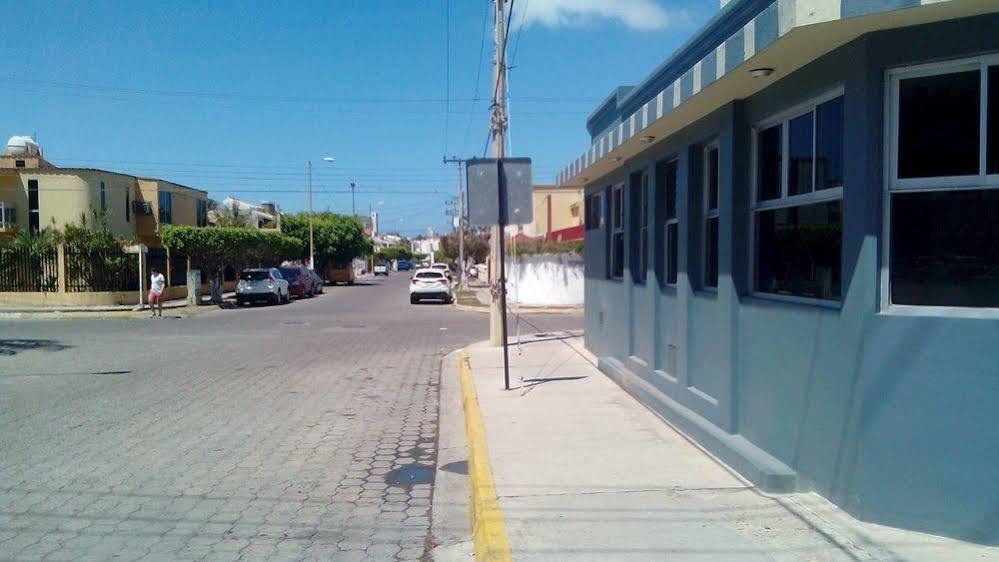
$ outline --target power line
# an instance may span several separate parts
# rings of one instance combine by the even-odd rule
[[[450,0],[445,0],[445,102],[444,124],[443,139],[443,152],[445,155],[448,151],[448,137],[450,106],[450,58],[451,54],[450,39],[450,34],[451,30],[450,23]]]
[[[68,82],[30,79],[9,75],[0,75],[0,80],[53,88],[88,90],[98,92],[105,91],[132,95],[197,98],[210,98],[230,100],[252,100],[273,103],[304,103],[389,104],[407,103],[420,104],[439,104],[443,102],[474,102],[475,98],[460,98],[450,99],[427,97],[420,98],[356,97],[312,97],[290,96],[260,95],[219,92],[129,88]],[[518,100],[533,103],[600,102],[601,98],[587,97],[531,96]]]
[[[476,76],[474,86],[474,93],[472,105],[472,110],[469,114],[464,137],[462,142],[463,146],[467,144],[476,105],[479,98],[479,94],[485,44],[488,16],[490,12],[485,2],[483,2],[483,19],[479,54],[478,59]]]

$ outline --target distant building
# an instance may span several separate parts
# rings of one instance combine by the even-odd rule
[[[584,232],[583,223],[583,189],[578,187],[546,185],[534,185],[533,190],[533,222],[525,225],[511,225],[506,228],[506,236],[520,241],[539,240],[564,241],[582,240]]]
[[[94,226],[93,210],[106,212],[109,229],[115,234],[135,240],[152,248],[163,248],[158,233],[159,226],[166,224],[200,226],[207,226],[208,197],[205,191],[160,179],[136,177],[132,175],[92,168],[60,168],[45,160],[41,148],[27,137],[13,137],[0,160],[0,236],[9,236],[20,230],[35,232],[50,226],[61,228],[68,224],[78,224],[83,216],[89,225]]]
[[[221,209],[210,212],[209,217],[210,222],[216,223],[218,213],[224,213],[226,209],[231,209],[234,205],[245,218],[247,227],[262,230],[281,230],[281,213],[280,206],[272,202],[262,202],[258,204],[239,200],[232,198],[226,198],[221,203]]]
[[[418,254],[423,254],[431,256],[440,249],[440,238],[431,231],[430,235],[418,237],[410,241],[411,251]]]

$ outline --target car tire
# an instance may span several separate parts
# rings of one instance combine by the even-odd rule
[[[291,301],[291,297],[290,292],[286,292],[283,298],[284,305],[285,304],[289,304]]]
[[[418,297],[415,295],[410,295],[410,303],[414,305],[419,303],[419,297]]]
[[[272,295],[269,299],[269,304],[274,305],[276,305],[280,303],[280,296],[279,294],[277,295]]]

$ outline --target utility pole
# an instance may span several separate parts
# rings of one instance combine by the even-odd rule
[[[459,246],[459,287],[464,288],[466,285],[466,280],[465,271],[466,267],[464,247],[465,225],[465,210],[464,195],[462,181],[462,167],[465,160],[453,156],[450,158],[444,158],[443,163],[458,163],[458,214]]]
[[[350,184],[350,186],[352,194],[352,216],[356,216],[356,204],[355,197],[356,183],[352,181]]]
[[[311,160],[308,163],[308,187],[309,209],[309,247],[310,253],[309,268],[313,270],[315,266],[314,257],[313,220],[313,207],[312,184],[312,165]]]
[[[493,156],[498,160],[505,157],[505,135],[507,127],[506,102],[506,39],[505,0],[494,0],[495,10],[495,28],[494,32],[495,52],[494,77],[494,99],[492,108],[491,125],[493,144]],[[490,311],[490,342],[492,346],[503,346],[506,354],[505,282],[504,239],[503,209],[500,210],[501,220],[499,225],[491,227],[490,248],[490,268],[492,272],[493,287]],[[501,185],[500,198],[505,197]],[[508,380],[505,388],[510,389]]]

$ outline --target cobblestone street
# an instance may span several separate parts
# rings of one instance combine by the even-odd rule
[[[212,311],[189,318],[135,319],[0,320],[0,559],[147,559],[208,560],[259,559],[417,560],[424,554],[428,537],[433,471],[436,461],[439,366],[445,352],[487,337],[487,316],[438,305],[409,306],[406,293],[407,275],[350,287],[328,288],[326,295],[280,307]],[[551,329],[579,326],[578,315],[543,317]]]

